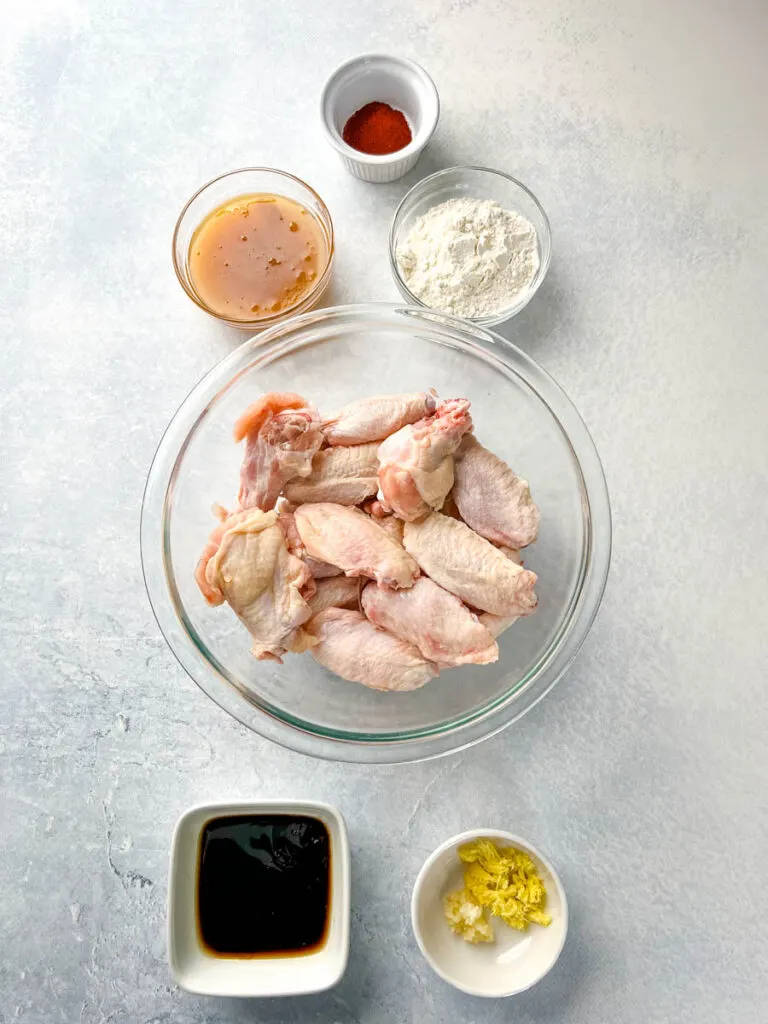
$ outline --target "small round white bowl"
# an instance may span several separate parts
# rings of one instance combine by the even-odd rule
[[[411,903],[412,925],[417,942],[426,960],[437,974],[453,986],[471,995],[494,998],[516,995],[529,989],[545,976],[557,961],[566,939],[568,924],[567,900],[562,885],[551,863],[529,843],[508,832],[495,829],[479,829],[465,832],[446,841],[427,859],[416,880]],[[529,854],[545,884],[547,895],[547,911],[553,919],[548,928],[531,923],[525,932],[519,932],[492,918],[496,939],[493,943],[470,944],[452,932],[444,916],[443,899],[448,893],[463,887],[463,866],[458,857],[458,847],[480,837],[491,839],[501,846],[512,846]]]
[[[520,312],[534,296],[545,278],[551,261],[552,245],[550,224],[544,209],[530,190],[515,178],[501,171],[479,166],[456,166],[437,171],[416,183],[404,197],[394,214],[389,239],[389,253],[391,270],[398,290],[406,301],[423,308],[431,308],[409,289],[403,278],[397,260],[397,252],[416,221],[430,209],[452,199],[469,198],[494,200],[506,209],[513,210],[525,216],[536,230],[539,259],[539,267],[528,288],[519,294],[511,305],[484,317],[464,318],[475,324],[488,327],[498,325]]]
[[[353,176],[371,183],[391,182],[403,176],[412,169],[435,130],[439,116],[439,97],[433,81],[422,67],[410,59],[374,53],[358,56],[340,65],[327,80],[321,95],[320,109],[321,121],[328,141],[339,154],[345,167]],[[391,154],[373,155],[362,153],[343,141],[342,132],[349,117],[364,106],[375,101],[386,103],[404,114],[411,130],[412,140],[407,146]]]

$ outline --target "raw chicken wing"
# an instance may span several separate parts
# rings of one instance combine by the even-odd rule
[[[362,505],[362,510],[368,515],[393,539],[402,546],[404,522],[389,511],[385,510],[381,502],[377,500],[373,500],[367,502]]]
[[[301,396],[291,393],[268,393],[251,406],[236,423],[234,434],[236,441],[246,437],[246,449],[240,477],[239,503],[242,508],[256,507],[266,511],[273,508],[285,483],[295,477],[305,477],[312,472],[312,460],[324,440],[316,411],[308,406]]]
[[[386,439],[379,448],[379,485],[383,502],[405,521],[412,521],[435,509],[441,508],[454,483],[453,454],[472,425],[469,413],[469,402],[465,399],[452,399],[441,403],[433,414],[413,424],[406,425]]]
[[[493,635],[495,639],[504,632],[522,616],[516,613],[506,616],[502,616],[494,615],[488,612],[483,612],[478,616],[479,620],[489,631]],[[523,562],[518,550],[501,546],[497,549],[514,563],[523,567]]]
[[[355,401],[346,406],[335,415],[322,423],[327,441],[331,445],[353,445],[382,440],[408,423],[413,423],[434,411],[437,403],[433,394],[426,392],[415,392],[403,394],[382,396]]]
[[[309,569],[312,575],[315,580],[321,580],[339,577],[343,576],[343,570],[337,566],[311,557],[305,553],[303,560]]]
[[[524,563],[519,550],[502,545],[498,545],[498,549],[509,559],[518,565],[523,566]]]
[[[410,589],[397,591],[379,587],[372,583],[365,586],[362,596],[363,611],[373,624],[418,647],[424,657],[444,668],[464,664],[487,664],[498,660],[498,647],[490,632],[460,600],[427,577],[420,577]]]
[[[299,627],[311,616],[311,608],[300,592],[311,579],[308,567],[288,552],[283,533],[277,522],[277,513],[251,509],[225,520],[217,550],[206,559],[205,579],[211,593],[223,596],[250,632],[253,639],[252,653],[259,659],[280,660],[285,651],[304,651],[314,640]]]
[[[325,502],[333,502],[344,505],[357,505],[376,493],[378,488],[378,443],[353,446],[341,446],[318,451],[312,462],[311,472],[308,476],[290,481],[285,488],[285,497],[295,504]]]
[[[307,625],[307,629],[318,642],[311,649],[312,656],[325,667],[346,679],[378,690],[407,691],[419,688],[438,674],[437,666],[423,658],[418,648],[383,631],[376,629],[359,611],[330,608],[313,617]]]
[[[305,504],[297,508],[294,514],[295,523],[303,545],[311,557],[339,566],[347,576],[368,576],[383,584],[397,588],[409,588],[419,573],[418,565],[397,542],[388,536],[374,520],[358,509],[331,503]]]
[[[308,601],[313,616],[330,607],[358,609],[361,581],[356,578],[341,575],[333,578],[319,580],[316,585],[316,592]]]
[[[532,499],[528,482],[516,476],[507,464],[472,438],[466,438],[456,457],[453,496],[463,519],[477,533],[496,544],[518,549],[535,541],[539,531],[540,514]]]
[[[305,563],[309,569],[313,578],[318,580],[342,575],[342,570],[338,567],[313,558],[308,555],[302,541],[295,523],[294,512],[281,510],[278,514],[278,522],[284,534],[287,546],[290,552]],[[293,508],[287,501],[282,508]],[[281,504],[283,499],[278,499]]]
[[[534,572],[523,569],[465,524],[436,512],[422,520],[405,525],[403,542],[406,549],[416,560],[424,572],[440,585],[473,607],[500,616],[527,615],[535,608],[537,600],[533,589],[537,578]]]
[[[302,396],[291,392],[270,392],[263,395],[248,407],[236,422],[233,431],[234,439],[237,443],[247,436],[258,432],[262,426],[274,415],[285,410],[307,408],[307,402]]]
[[[245,512],[228,513],[221,505],[215,504],[212,509],[213,514],[219,519],[218,525],[214,528],[198,561],[195,572],[196,581],[203,595],[208,603],[215,606],[224,603],[224,595],[218,587],[211,586],[207,579],[207,567],[209,562],[219,549],[223,537],[227,530],[245,516]]]
[[[382,502],[377,498],[364,502],[361,506],[362,510],[375,519],[380,520],[392,515],[391,511],[385,508]],[[378,456],[377,458],[377,472],[378,470]]]
[[[404,532],[404,521],[393,515],[387,515],[381,518],[374,518],[374,522],[389,536],[399,544],[402,545]]]
[[[479,620],[495,639],[517,621],[521,616],[516,614],[508,616],[499,616],[486,612],[478,615]]]

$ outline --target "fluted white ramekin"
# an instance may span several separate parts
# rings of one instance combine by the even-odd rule
[[[372,53],[358,56],[342,64],[331,74],[322,91],[320,108],[321,120],[328,141],[337,150],[346,169],[357,178],[374,183],[390,182],[400,178],[413,168],[436,127],[439,115],[439,97],[433,81],[421,66],[407,58]],[[412,141],[400,151],[384,155],[369,155],[352,148],[341,137],[347,119],[364,105],[375,101],[387,103],[405,115],[412,133]]]

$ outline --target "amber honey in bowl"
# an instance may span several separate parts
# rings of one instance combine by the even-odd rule
[[[201,946],[211,955],[219,957],[279,957],[308,955],[321,948],[326,940],[331,903],[331,843],[327,828],[319,819],[305,815],[261,814],[219,817],[208,821],[202,831],[198,858],[197,925]]]
[[[325,232],[313,213],[292,198],[272,193],[255,193],[238,196],[219,205],[204,218],[192,235],[189,245],[187,266],[190,282],[201,302],[216,314],[230,320],[252,322],[272,317],[299,304],[312,292],[322,275],[329,258]]]

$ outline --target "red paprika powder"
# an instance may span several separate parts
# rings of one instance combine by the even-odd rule
[[[402,113],[385,103],[375,101],[367,104],[352,115],[345,124],[342,135],[344,141],[354,149],[370,155],[383,155],[393,153],[407,146],[412,140],[412,134],[406,119]]]

